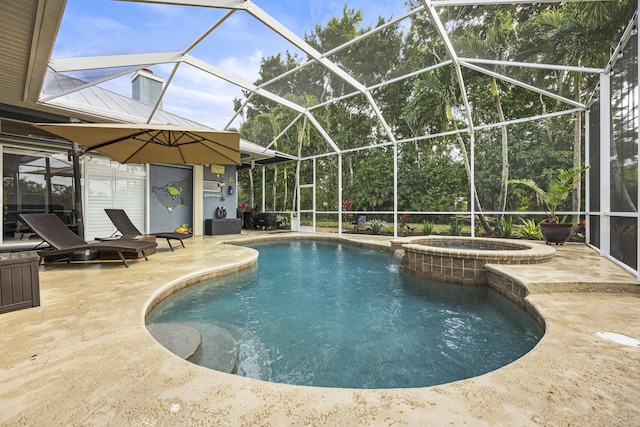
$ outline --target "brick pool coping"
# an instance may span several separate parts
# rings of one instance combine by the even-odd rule
[[[462,237],[456,236],[448,237],[424,237],[392,242],[393,250],[405,252],[400,261],[403,270],[421,277],[436,280],[465,285],[488,285],[489,281],[485,264],[538,264],[550,261],[556,252],[554,248],[544,245],[522,241],[515,242],[502,239]]]

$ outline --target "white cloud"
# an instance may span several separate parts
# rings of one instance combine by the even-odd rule
[[[233,115],[233,98],[242,98],[242,89],[232,84],[187,65],[181,65],[172,82],[163,101],[163,106],[165,110],[184,117],[218,129],[224,128]],[[261,52],[256,50],[250,57],[231,57],[225,58],[215,65],[250,83],[256,80],[259,71]],[[233,126],[239,126],[237,119]]]
[[[223,129],[234,115],[233,106],[233,99],[243,97],[241,88],[187,64],[181,64],[170,84],[163,100],[163,110],[217,129]],[[258,78],[262,53],[259,49],[246,57],[232,56],[221,59],[215,66],[251,84]],[[130,74],[102,84],[104,88],[128,97],[132,96]],[[162,64],[151,68],[154,73],[164,78],[166,84],[169,80],[174,64]],[[240,127],[239,118],[233,121],[232,127]]]
[[[247,57],[230,57],[224,58],[216,65],[221,69],[232,73],[247,82],[252,83],[259,77],[260,66],[263,55],[262,50],[258,49],[251,55]]]

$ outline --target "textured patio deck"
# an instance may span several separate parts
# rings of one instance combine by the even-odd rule
[[[612,331],[640,339],[640,286],[635,277],[580,244],[558,247],[558,253],[551,263],[533,266],[521,265],[499,266],[503,272],[529,288],[528,299],[545,318],[547,329],[544,338],[529,354],[502,369],[467,380],[428,388],[385,390],[359,390],[299,387],[258,381],[209,370],[182,360],[156,343],[144,326],[144,314],[150,302],[169,287],[226,271],[235,271],[256,261],[257,254],[252,249],[226,244],[222,241],[260,237],[286,238],[287,234],[252,233],[239,236],[195,237],[186,242],[187,248],[171,253],[163,241],[149,261],[135,261],[128,270],[117,261],[92,264],[50,265],[40,271],[42,306],[0,315],[0,425],[54,426],[59,425],[207,425],[230,426],[281,425],[380,425],[472,425],[619,426],[640,425],[640,348],[621,345],[597,337],[596,331]],[[389,245],[387,240],[374,237],[357,238],[363,244]]]

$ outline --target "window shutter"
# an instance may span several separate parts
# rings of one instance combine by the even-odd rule
[[[115,208],[124,209],[132,221],[143,233],[145,229],[145,191],[146,169],[141,165],[123,165],[109,159],[93,157],[86,157],[86,192],[89,201],[84,209],[85,219],[85,235],[87,240],[111,236],[116,230],[103,209],[108,208]]]

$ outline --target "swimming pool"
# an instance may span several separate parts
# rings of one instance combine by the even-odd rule
[[[214,350],[215,343],[207,341],[207,325],[229,331],[237,341],[239,353],[236,368],[238,374],[263,380],[291,384],[351,388],[400,388],[429,386],[471,377],[499,368],[528,352],[541,338],[542,330],[527,314],[486,287],[468,287],[433,282],[402,273],[390,254],[337,243],[296,240],[252,245],[261,253],[255,267],[183,289],[158,304],[147,318],[147,323],[175,322],[193,325],[201,331],[204,351]],[[202,366],[207,366],[208,357],[201,357]]]

